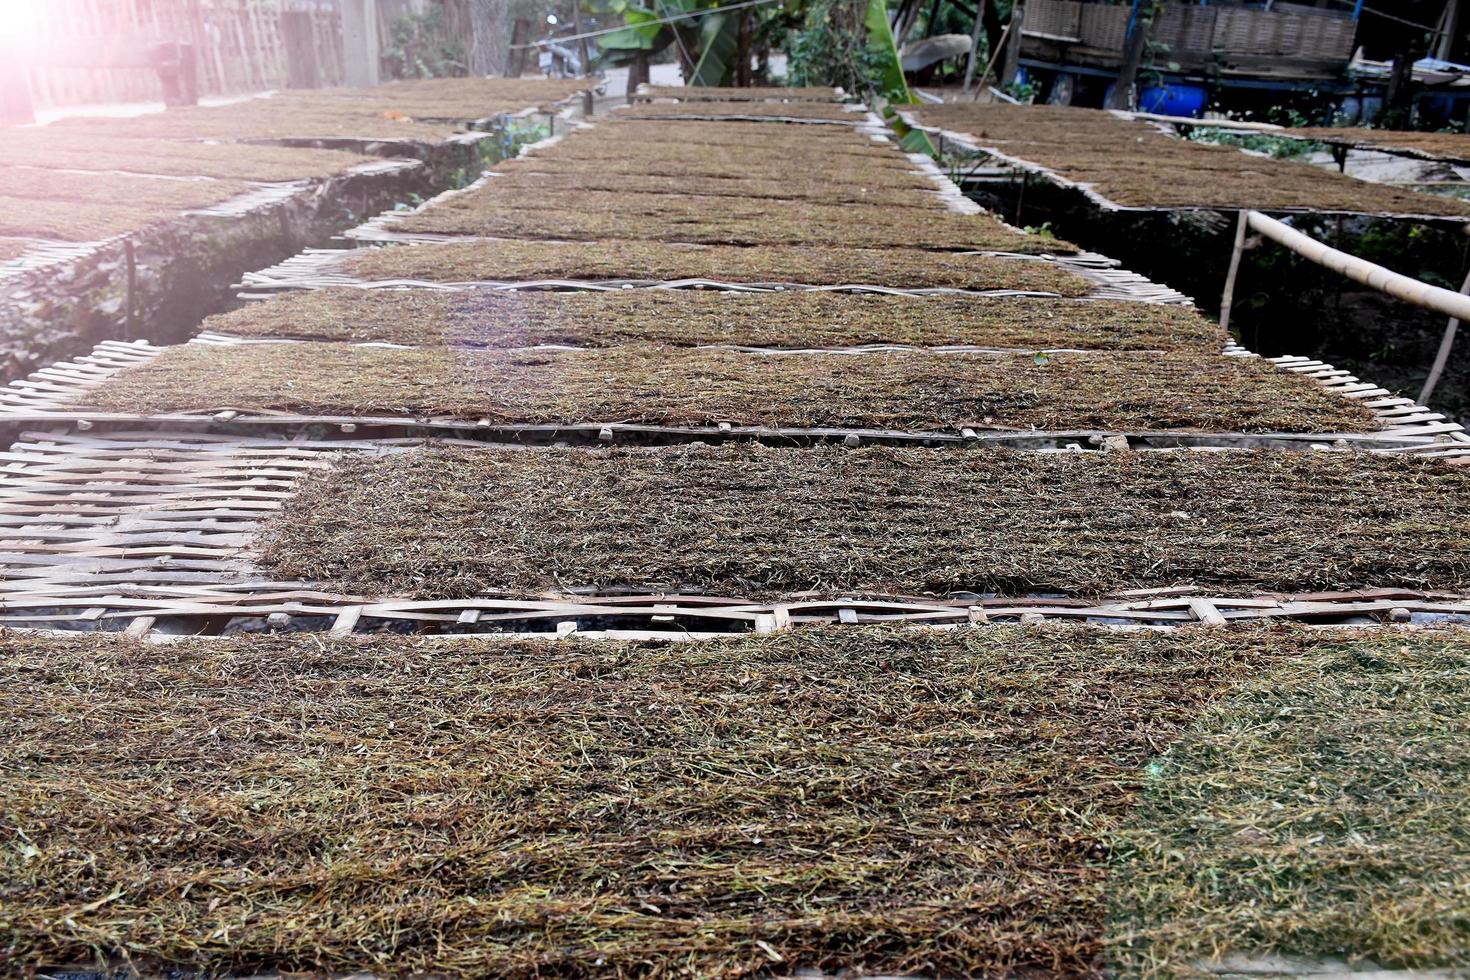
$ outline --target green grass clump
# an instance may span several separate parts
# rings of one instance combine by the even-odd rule
[[[690,645],[258,636],[157,646],[102,639],[59,641],[0,634],[0,827],[0,954],[10,971],[124,955],[143,968],[165,964],[241,974],[270,970],[405,976],[749,976],[807,968],[930,975],[1087,975],[1101,958],[1107,867],[1103,837],[1124,818],[1146,759],[1232,684],[1283,654],[1243,635],[1012,629],[953,632],[836,628]]]
[[[1113,835],[1115,959],[1124,975],[1182,973],[1194,962],[1225,951],[1368,959],[1384,967],[1462,966],[1470,961],[1470,643],[1462,633],[1420,635],[1366,635],[1349,643],[1321,645],[1308,656],[1282,664],[1240,693],[1215,705],[1161,758],[1150,764],[1143,792],[1126,825]]]

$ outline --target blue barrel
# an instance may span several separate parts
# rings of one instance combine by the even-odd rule
[[[1183,82],[1173,82],[1160,85],[1146,85],[1140,89],[1138,102],[1140,111],[1175,116],[1197,118],[1202,115],[1208,100],[1207,90],[1203,84]]]

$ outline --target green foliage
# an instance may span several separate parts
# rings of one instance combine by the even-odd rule
[[[606,12],[621,15],[624,21],[624,28],[603,36],[598,41],[600,53],[597,59],[598,67],[626,65],[641,55],[655,55],[673,41],[673,30],[668,24],[659,24],[660,14],[649,8],[631,4],[624,0],[613,0],[606,6]]]
[[[879,57],[882,93],[891,103],[913,104],[917,101],[908,88],[902,68],[896,40],[891,31],[885,0],[868,0],[863,11],[863,23],[867,47]]]
[[[490,128],[494,138],[481,140],[477,145],[484,164],[489,165],[517,156],[523,147],[547,138],[551,133],[548,123],[534,122],[526,118],[498,122]],[[475,179],[480,174],[476,171],[469,179]]]
[[[739,38],[739,14],[712,13],[704,17],[699,28],[699,44],[700,52],[690,84],[697,85],[719,86],[731,84],[738,54]]]
[[[1291,159],[1305,157],[1326,149],[1326,144],[1298,139],[1278,137],[1265,133],[1236,133],[1196,127],[1188,138],[1194,141],[1225,145],[1262,153],[1277,159]]]
[[[1039,92],[1039,86],[1034,82],[1028,80],[1023,82],[1017,80],[1006,84],[1003,88],[1006,94],[1023,103],[1032,103]]]
[[[390,29],[389,43],[382,53],[383,67],[392,78],[399,79],[459,76],[466,74],[467,56],[460,41],[449,36],[444,23],[442,7],[433,7],[423,14],[407,13],[395,19]]]
[[[1319,142],[1279,137],[1263,132],[1233,132],[1205,127],[1198,127],[1187,133],[1186,138],[1192,141],[1228,146],[1263,153],[1276,159],[1292,159],[1304,157],[1326,150],[1327,145]],[[1282,125],[1293,128],[1311,125],[1310,120],[1297,109],[1287,106],[1273,106],[1268,112]]]
[[[883,55],[868,46],[865,40],[861,16],[866,3],[861,0],[816,0],[809,7],[801,28],[793,33],[788,42],[787,82],[793,86],[839,86],[852,94],[870,94],[882,91]]]

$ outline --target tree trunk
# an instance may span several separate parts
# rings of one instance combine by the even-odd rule
[[[1415,91],[1412,71],[1419,54],[1411,49],[1397,53],[1393,58],[1390,76],[1385,96],[1384,111],[1380,121],[1383,125],[1395,128],[1406,128],[1411,121]]]
[[[508,0],[469,0],[469,14],[472,38],[469,55],[470,71],[473,75],[500,75],[504,73],[508,62],[510,31]]]
[[[1137,75],[1147,44],[1148,34],[1152,24],[1153,9],[1145,2],[1136,8],[1132,30],[1125,40],[1122,65],[1111,96],[1105,108],[1120,110],[1132,110],[1136,104],[1135,88]]]
[[[738,18],[736,53],[736,58],[733,73],[733,84],[738,87],[748,87],[752,85],[751,68],[751,53],[752,34],[749,9],[744,9],[737,14]]]
[[[1010,86],[1015,80],[1019,70],[1019,61],[1023,40],[1025,8],[1021,0],[1014,0],[1010,21],[1010,35],[1006,42],[1007,46],[1004,57],[1001,79],[1003,86]]]
[[[975,14],[972,29],[970,49],[964,79],[964,91],[969,91],[973,85],[975,78],[975,72],[980,40],[984,32],[984,15],[986,0],[976,0]]]

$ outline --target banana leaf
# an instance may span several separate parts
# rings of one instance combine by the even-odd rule
[[[881,68],[880,79],[885,97],[892,103],[913,104],[917,102],[908,87],[893,34],[888,19],[888,10],[885,0],[869,0],[864,15],[864,25],[866,32],[866,47],[876,55]]]
[[[601,66],[617,66],[631,62],[640,55],[657,53],[673,41],[673,32],[669,25],[658,23],[661,15],[647,8],[628,5],[623,11],[624,27],[599,38],[598,44],[600,51],[597,62]]]
[[[738,15],[722,13],[712,13],[705,16],[701,25],[699,39],[700,53],[690,85],[717,86],[730,84],[733,73],[734,61],[737,55],[739,27]]]

